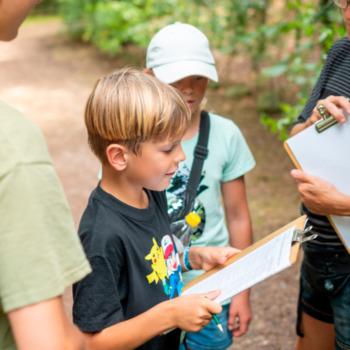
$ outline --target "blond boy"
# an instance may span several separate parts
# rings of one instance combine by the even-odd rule
[[[102,178],[96,189],[92,193],[80,224],[79,233],[84,247],[93,269],[92,274],[74,286],[74,302],[73,313],[74,321],[86,335],[88,347],[102,349],[178,349],[180,332],[179,328],[191,332],[200,330],[211,321],[211,313],[221,312],[221,305],[212,301],[221,291],[215,291],[202,295],[178,297],[182,288],[181,264],[183,259],[176,250],[170,231],[167,213],[167,206],[164,192],[184,155],[180,142],[190,120],[190,112],[184,99],[175,89],[144,73],[131,69],[125,69],[99,80],[88,101],[85,112],[85,120],[91,149],[102,163]],[[189,251],[189,262],[193,268],[209,269],[235,253],[234,248],[194,248]],[[164,335],[165,331],[173,328],[178,328]],[[170,295],[176,296],[171,300]]]

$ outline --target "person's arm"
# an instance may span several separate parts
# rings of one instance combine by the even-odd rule
[[[330,214],[342,216],[350,216],[350,197],[340,192],[330,183],[318,177],[310,175],[302,171],[293,169],[291,172],[292,177],[296,180],[302,201],[311,212],[320,215],[330,215]]]
[[[332,115],[340,124],[345,123],[345,118],[341,110],[342,108],[348,114],[350,114],[350,103],[346,97],[342,96],[334,96],[330,95],[325,99],[318,101],[311,114],[309,118],[303,123],[295,124],[290,133],[292,136],[312,125],[319,120],[323,118],[322,117],[317,109],[319,105],[323,105],[327,111],[329,115]]]
[[[87,342],[88,350],[109,350],[124,349],[122,350],[134,349],[145,343],[156,336],[161,334],[166,331],[177,327],[186,331],[193,332],[198,332],[209,323],[212,318],[211,313],[220,313],[222,309],[221,305],[213,301],[220,293],[220,289],[205,294],[181,296],[161,303],[138,316],[123,322],[118,323],[103,330],[97,333],[85,333]]]
[[[70,321],[64,309],[62,297],[57,297],[48,300],[16,309],[8,312],[8,316],[18,350],[36,350],[40,349],[61,350],[80,350],[85,349],[84,338],[82,334]]]
[[[225,213],[226,221],[230,237],[230,244],[238,249],[242,249],[246,248],[252,244],[252,231],[251,220],[246,195],[244,178],[243,176],[231,181],[222,183],[221,188]],[[234,331],[233,332],[234,337],[239,337],[247,332],[252,316],[252,312],[250,304],[250,291],[249,289],[237,295],[232,299],[229,312],[228,328]]]

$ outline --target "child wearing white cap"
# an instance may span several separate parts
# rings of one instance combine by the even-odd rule
[[[223,246],[231,245],[242,250],[252,243],[252,232],[250,216],[246,197],[244,175],[255,166],[255,161],[243,136],[236,124],[232,121],[215,114],[209,112],[210,128],[208,143],[208,155],[204,162],[200,184],[198,187],[196,200],[205,213],[203,233],[191,246]],[[213,55],[210,50],[209,41],[203,33],[192,25],[177,22],[162,29],[153,37],[147,49],[146,66],[146,72],[175,87],[183,94],[191,111],[191,122],[182,140],[181,144],[187,159],[181,163],[167,191],[167,195],[169,203],[177,197],[182,198],[185,192],[194,156],[194,150],[197,144],[198,138],[202,106],[207,86],[210,80],[218,82],[218,76]],[[221,333],[213,321],[200,332],[196,333],[187,333],[185,339],[187,349],[199,350],[212,349],[226,349],[232,344],[233,338],[243,335],[247,331],[252,315],[249,297],[249,289],[236,296],[223,305],[223,312],[218,315],[225,332]],[[184,283],[188,282],[204,272],[191,270],[184,274]]]

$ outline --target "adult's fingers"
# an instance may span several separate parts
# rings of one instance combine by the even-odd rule
[[[300,170],[294,169],[291,172],[291,176],[299,183],[312,183],[310,175]]]

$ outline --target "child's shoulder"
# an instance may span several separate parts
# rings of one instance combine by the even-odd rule
[[[90,195],[87,206],[85,209],[79,224],[79,234],[82,235],[82,234],[95,236],[97,233],[98,237],[103,232],[115,231],[114,230],[116,223],[120,221],[122,216],[119,201],[114,197],[106,192],[98,185],[92,192]],[[108,238],[109,234],[104,234],[104,238]]]
[[[230,119],[214,113],[209,113],[210,119],[210,126],[211,130],[216,131],[214,130],[219,130],[222,132],[233,133],[241,131],[234,121]]]
[[[79,227],[80,232],[84,227],[90,235],[100,235],[101,231],[105,231],[107,233],[103,237],[109,237],[108,232],[112,234],[113,237],[119,236],[123,237],[131,223],[135,223],[136,226],[138,221],[142,221],[147,222],[149,218],[153,216],[155,212],[157,215],[162,208],[166,208],[166,199],[164,191],[152,191],[146,190],[149,200],[149,207],[145,209],[139,209],[122,202],[116,197],[106,192],[98,185],[92,192],[89,199],[88,204],[81,219]],[[115,227],[124,228],[116,230]]]
[[[230,125],[234,124],[235,125],[234,121],[226,117],[224,117],[215,113],[211,112],[209,112],[210,119],[211,123],[215,124],[226,125]]]

